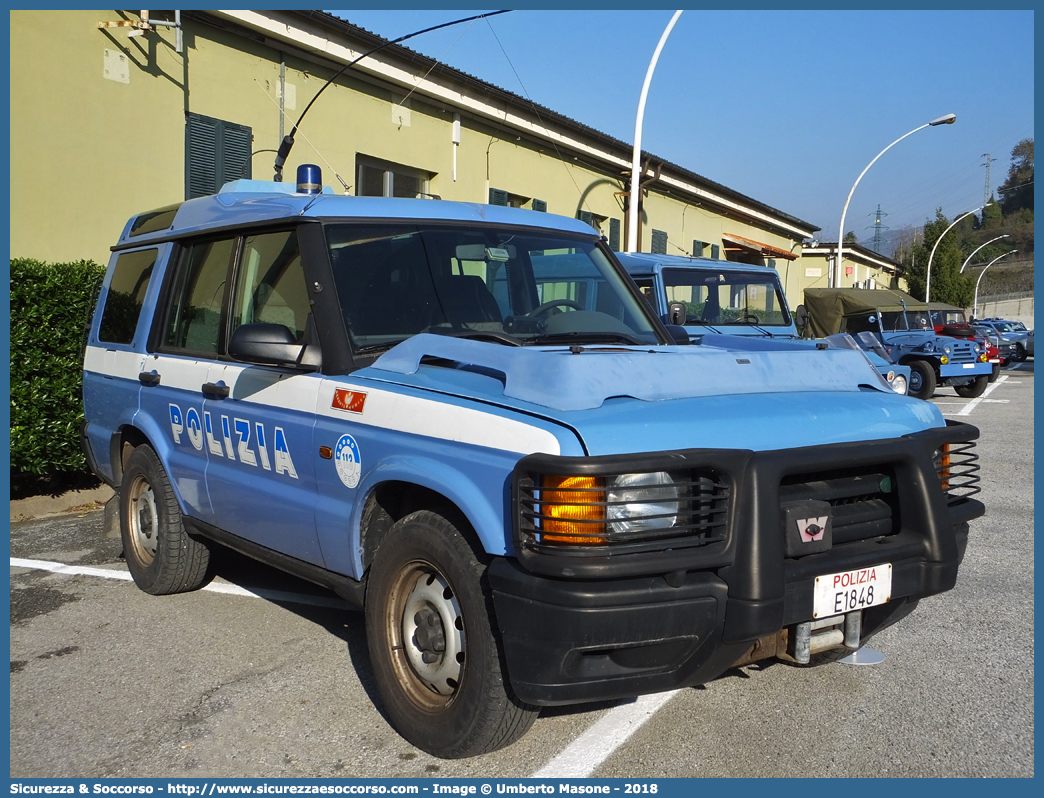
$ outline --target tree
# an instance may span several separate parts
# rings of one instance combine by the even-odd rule
[[[940,241],[932,261],[931,297],[927,300],[944,302],[961,307],[968,307],[973,300],[974,285],[968,276],[959,274],[964,257],[957,237],[951,232]],[[914,262],[907,275],[911,295],[920,298],[925,297],[927,267],[932,248],[952,223],[943,213],[938,207],[935,220],[926,221],[921,242],[914,250]]]
[[[845,234],[843,241],[844,244],[859,244],[858,239],[856,234],[854,231],[850,231]]]
[[[998,189],[1004,214],[1007,215],[1024,208],[1032,211],[1034,206],[1033,182],[1034,178],[1034,140],[1031,138],[1020,141],[1013,149],[1011,155],[1011,163],[1006,180]]]

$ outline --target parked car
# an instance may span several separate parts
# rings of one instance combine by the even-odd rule
[[[932,302],[929,306],[933,326],[936,334],[959,338],[969,338],[974,340],[985,349],[992,370],[988,382],[996,381],[1002,365],[1006,365],[1006,359],[1011,357],[1010,353],[1001,358],[999,338],[992,330],[982,328],[992,334],[988,335],[969,324],[963,309],[946,303]],[[1014,348],[1005,346],[1008,350]]]
[[[992,318],[976,320],[975,323],[992,329],[1006,342],[1011,344],[1014,348],[1013,361],[1022,363],[1027,357],[1033,355],[1033,332],[1025,329],[1025,325],[1020,325],[1022,329],[1018,329],[1014,323],[1001,319]]]
[[[952,386],[961,397],[974,398],[984,393],[992,369],[985,349],[972,340],[937,335],[931,325],[928,305],[901,291],[884,289],[816,288],[804,290],[808,326],[814,336],[822,336],[842,331],[854,334],[867,331],[878,337],[889,356],[899,363],[911,367],[910,395],[923,399],[931,398],[937,385]]]
[[[651,308],[666,322],[684,327],[692,342],[698,343],[707,335],[725,335],[798,341],[798,333],[776,270],[770,267],[709,259],[639,253],[621,254],[617,257],[648,300]],[[895,392],[907,394],[910,377],[910,367],[882,359],[875,350],[863,347],[868,359]],[[815,342],[805,341],[805,346],[814,347]]]
[[[541,706],[610,700],[705,683],[736,665],[768,658],[809,666],[839,659],[914,610],[919,600],[954,587],[973,519],[981,516],[973,426],[944,419],[936,407],[889,391],[860,352],[724,335],[696,347],[659,321],[599,235],[581,221],[520,209],[429,200],[347,197],[309,188],[314,178],[299,185],[236,180],[218,193],[132,216],[114,246],[85,349],[83,447],[93,471],[118,491],[120,531],[129,572],[143,592],[166,595],[197,589],[207,580],[212,549],[222,544],[333,590],[364,612],[372,672],[386,718],[410,743],[438,757],[464,757],[498,749],[525,734]],[[582,263],[585,287],[538,286],[534,270],[573,279]],[[146,622],[163,623],[152,602],[141,602]]]

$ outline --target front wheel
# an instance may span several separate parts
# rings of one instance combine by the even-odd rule
[[[989,375],[979,375],[971,382],[965,385],[954,386],[956,393],[963,398],[976,398],[982,395],[986,389],[989,381]]]
[[[1024,347],[1021,343],[1015,343],[1015,351],[1012,359],[1016,362],[1020,363],[1025,361],[1027,357],[1026,351]]]
[[[991,373],[988,377],[988,382],[991,383],[995,382],[998,377],[1000,373],[1001,367],[1001,363],[993,363],[992,366]]]
[[[934,370],[928,362],[921,360],[909,362],[911,373],[908,394],[916,398],[926,400],[933,396],[937,383]]]
[[[485,568],[455,525],[441,514],[419,510],[396,523],[382,542],[369,572],[365,605],[366,631],[374,675],[390,723],[407,741],[430,754],[447,759],[469,757],[499,749],[521,737],[535,720],[538,710],[515,699],[507,683],[493,629],[494,618],[491,595],[485,585]]]
[[[171,484],[155,451],[149,445],[140,445],[131,454],[125,467],[120,492],[120,526],[125,559],[135,584],[144,592],[154,595],[166,595],[194,590],[200,587],[206,579],[211,551],[204,542],[190,537],[185,528],[179,506]]]

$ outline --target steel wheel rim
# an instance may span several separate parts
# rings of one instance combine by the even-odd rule
[[[442,710],[451,703],[459,691],[465,666],[466,641],[463,616],[456,595],[448,581],[434,566],[426,562],[414,562],[404,566],[393,583],[387,625],[388,636],[392,643],[393,663],[398,681],[412,701],[419,706],[430,711]]]
[[[159,522],[154,491],[148,481],[139,475],[131,485],[128,522],[130,542],[138,559],[144,564],[149,565],[154,559],[157,553]]]
[[[911,369],[911,373],[908,385],[908,393],[917,393],[923,388],[923,381],[922,376],[917,369]]]

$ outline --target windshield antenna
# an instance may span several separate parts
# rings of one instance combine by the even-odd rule
[[[295,136],[302,121],[312,106],[325,89],[346,71],[360,61],[384,48],[422,34],[443,28],[505,13],[510,10],[503,10],[476,15],[426,28],[403,36],[391,41],[387,41],[363,54],[347,64],[332,76],[316,94],[308,104],[288,135],[283,138],[274,162],[274,182],[282,182],[283,167],[295,142]]]

